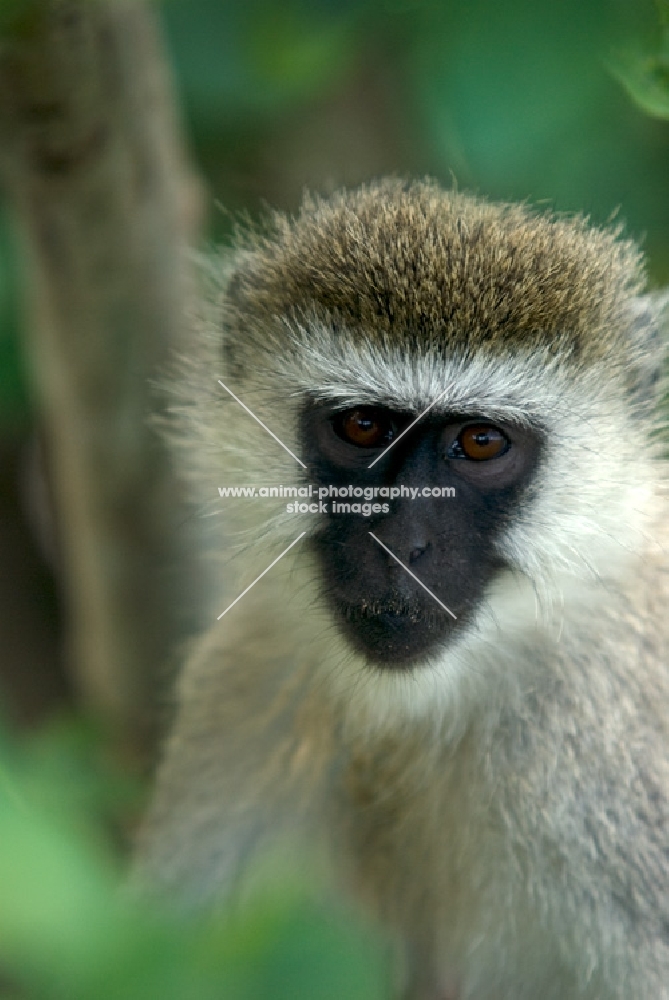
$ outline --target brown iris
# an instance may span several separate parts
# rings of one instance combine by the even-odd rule
[[[466,458],[476,461],[484,461],[496,458],[503,454],[509,446],[509,441],[502,431],[491,425],[476,424],[465,427],[458,436],[458,443],[462,452]]]
[[[372,448],[384,446],[392,440],[395,430],[395,425],[387,413],[380,409],[372,407],[358,407],[341,413],[335,422],[335,428],[340,437],[351,444],[363,448]]]

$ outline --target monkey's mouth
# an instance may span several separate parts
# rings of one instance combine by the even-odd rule
[[[346,620],[352,622],[364,619],[372,619],[387,616],[393,618],[417,622],[425,619],[430,612],[416,603],[400,600],[386,600],[384,601],[364,601],[356,603],[345,601],[340,602],[340,610]]]
[[[337,602],[336,607],[343,629],[349,641],[375,666],[390,669],[409,669],[424,659],[448,638],[454,624],[453,619],[439,607],[423,605],[417,602],[398,599],[353,602],[341,600]]]

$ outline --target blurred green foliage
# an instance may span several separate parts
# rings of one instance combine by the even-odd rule
[[[548,203],[560,211],[582,211],[603,224],[617,211],[633,234],[645,240],[656,280],[669,281],[669,203],[667,179],[669,127],[647,116],[648,106],[630,101],[631,77],[622,88],[616,52],[655,52],[662,29],[653,0],[564,0],[559,4],[539,4],[531,0],[365,0],[356,4],[342,0],[245,0],[163,0],[165,21],[194,145],[212,181],[215,195],[226,207],[259,209],[264,198],[294,209],[304,185],[321,188],[368,179],[370,162],[374,172],[427,173],[495,197]],[[350,130],[338,123],[343,152],[329,148],[325,134],[331,110],[344,94]],[[359,107],[374,93],[377,116],[360,121]],[[361,156],[357,131],[366,127],[369,155]],[[219,219],[214,234],[224,234],[227,220]]]
[[[613,55],[611,62],[612,71],[627,90],[630,96],[646,114],[669,121],[669,0],[656,0],[658,15],[658,23],[656,37],[644,47],[638,38]]]
[[[197,920],[166,914],[127,899],[118,889],[120,866],[108,832],[111,813],[124,810],[138,793],[105,759],[105,744],[92,728],[63,723],[20,743],[4,735],[0,742],[0,980],[4,974],[13,985],[0,995],[43,1000],[260,1000],[380,1000],[387,995],[383,955],[368,932],[346,916],[327,912],[304,885],[282,882],[252,900],[241,916],[220,916]]]
[[[245,3],[198,0],[164,0],[163,11],[179,80],[192,119],[198,128],[204,127],[220,134],[232,120],[258,116],[269,118],[286,111],[296,101],[317,99],[328,85],[334,85],[351,67],[357,48],[351,46],[364,4],[305,3],[301,0],[251,0]]]

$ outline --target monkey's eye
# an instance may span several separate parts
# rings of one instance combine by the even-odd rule
[[[333,425],[336,432],[343,440],[360,448],[375,448],[385,446],[393,440],[397,429],[397,425],[388,413],[380,408],[368,407],[358,407],[340,413],[335,417]]]
[[[506,452],[510,445],[510,441],[500,429],[492,425],[480,424],[473,424],[464,428],[449,450],[449,458],[463,458],[479,462],[498,458]]]

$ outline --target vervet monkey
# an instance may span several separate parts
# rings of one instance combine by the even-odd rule
[[[243,235],[221,266],[220,287],[198,329],[180,387],[179,436],[201,499],[217,496],[218,485],[312,484],[314,489],[379,487],[404,486],[421,494],[387,499],[387,511],[333,512],[331,497],[304,515],[273,499],[269,519],[256,502],[227,501],[227,548],[240,541],[233,599],[297,538],[307,532],[202,638],[181,673],[175,719],[138,852],[141,878],[199,904],[226,892],[249,857],[272,835],[327,841],[341,879],[401,944],[406,960],[405,995],[413,1000],[613,1000],[660,1000],[669,996],[669,539],[662,434],[663,299],[647,293],[640,251],[617,231],[421,184],[391,180],[304,203],[296,219],[275,216],[269,232]]]

